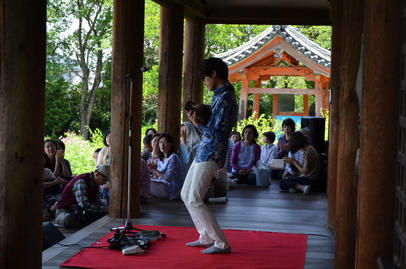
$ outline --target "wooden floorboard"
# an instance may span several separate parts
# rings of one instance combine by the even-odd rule
[[[208,204],[223,229],[238,229],[308,234],[308,238],[305,265],[305,269],[324,269],[333,268],[334,254],[334,237],[327,227],[327,198],[325,194],[319,193],[304,196],[299,193],[280,193],[278,185],[279,181],[274,181],[270,188],[257,188],[253,186],[239,185],[228,193],[228,202],[224,204]],[[114,219],[107,216],[75,233],[64,229],[64,233],[69,236],[59,243],[72,246],[55,245],[43,252],[43,268],[48,269],[58,268],[61,263],[79,251],[82,247],[86,247],[106,234],[110,229],[123,223],[123,219]],[[140,225],[185,226],[194,226],[185,207],[181,201],[169,201],[162,199],[152,199],[150,203],[141,207],[141,217],[133,220],[133,224]]]

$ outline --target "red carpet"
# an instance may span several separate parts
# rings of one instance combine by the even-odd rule
[[[200,252],[203,248],[195,247],[186,247],[184,243],[198,239],[198,234],[195,228],[187,227],[145,226],[134,226],[141,229],[152,230],[157,229],[162,233],[166,233],[167,237],[151,243],[153,244],[147,249],[147,254],[136,256],[125,256],[118,250],[88,248],[81,251],[64,262],[61,266],[91,268],[157,268],[161,269],[172,268],[228,268],[232,269],[243,268],[304,268],[307,235],[252,231],[232,230],[223,230],[231,245],[232,250],[231,254],[227,254],[207,255]],[[109,233],[91,246],[107,246],[106,240],[113,235]]]

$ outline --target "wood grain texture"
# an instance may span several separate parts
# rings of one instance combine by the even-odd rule
[[[41,264],[42,232],[41,220],[42,216],[43,192],[43,151],[45,95],[46,8],[46,2],[37,0],[28,1],[0,1],[0,57],[1,61],[0,90],[0,251],[0,268],[39,268]],[[21,251],[22,243],[31,247],[34,251]]]

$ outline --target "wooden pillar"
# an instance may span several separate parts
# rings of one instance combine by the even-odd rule
[[[253,114],[255,111],[255,115],[254,119],[258,119],[260,111],[260,94],[256,93],[254,94],[253,105]],[[261,81],[259,80],[255,80],[254,83],[254,87],[259,88],[261,87]]]
[[[183,105],[188,101],[192,101],[195,103],[203,103],[203,85],[202,81],[199,76],[199,66],[203,59],[204,52],[205,36],[205,26],[203,22],[199,21],[192,21],[187,18],[185,26],[185,38],[184,61]],[[183,121],[189,120],[184,110],[183,117]]]
[[[325,114],[329,108],[329,79],[323,76],[322,75],[321,92],[321,106],[323,114]]]
[[[339,112],[340,113],[339,136],[339,145],[337,159],[337,198],[336,221],[335,262],[335,268],[354,268],[355,262],[355,242],[357,225],[357,184],[355,166],[359,135],[359,112],[358,101],[355,89],[360,56],[361,42],[363,1],[342,0],[342,6],[342,29],[344,33],[341,40],[343,46],[340,63],[341,64],[340,73],[341,86]]]
[[[158,110],[158,127],[160,133],[169,133],[175,138],[175,142],[179,145],[179,141],[180,129],[181,95],[182,67],[183,33],[183,7],[179,5],[174,4],[166,7],[161,6],[160,37],[160,54],[159,77]]]
[[[400,71],[399,58],[400,54],[401,14],[401,1],[386,1],[373,0],[365,2],[364,8],[363,69],[363,86],[361,124],[360,171],[358,200],[359,212],[358,217],[359,221],[358,226],[356,257],[356,268],[377,268],[377,258],[381,257],[388,261],[392,261],[392,251],[393,243],[395,186],[397,126],[398,122],[398,99]]]
[[[303,95],[303,105],[304,109],[303,112],[305,116],[309,116],[309,96],[307,95]]]
[[[273,118],[274,118],[278,115],[277,108],[278,100],[278,96],[277,94],[273,94]]]
[[[315,90],[316,94],[315,95],[315,116],[319,117],[320,115],[320,110],[322,106],[322,85],[320,79],[320,75],[318,75],[317,77],[316,75],[315,86]]]
[[[339,106],[340,100],[339,100],[341,89],[340,73],[342,54],[342,45],[341,41],[344,33],[342,21],[342,2],[338,0],[334,0],[332,10],[333,10],[332,31],[332,44],[331,81],[331,102],[329,116],[329,138],[328,161],[328,181],[327,185],[328,205],[328,227],[331,229],[335,229],[336,225],[336,218],[337,176],[337,159],[338,145],[340,144],[339,133]]]
[[[238,120],[241,120],[246,118],[247,114],[248,96],[248,92],[249,82],[248,78],[244,78],[242,81],[240,93],[240,98],[239,111]]]
[[[142,103],[142,73],[139,71],[143,64],[144,11],[144,1],[118,0],[114,0],[113,29],[113,57],[112,66],[111,123],[112,136],[111,155],[111,181],[110,216],[115,217],[127,217],[128,167],[128,145],[131,144],[132,151],[131,160],[131,184],[130,217],[139,217],[140,160],[141,127]],[[132,127],[132,138],[130,142],[128,136],[130,114],[133,115],[131,123]],[[130,107],[130,85],[131,77],[133,80],[133,94]]]
[[[31,1],[14,0],[12,1],[2,1],[0,7],[0,41],[1,64],[0,85],[0,233],[0,268],[41,268],[43,189],[43,177],[45,84],[46,19],[46,2],[37,0]]]

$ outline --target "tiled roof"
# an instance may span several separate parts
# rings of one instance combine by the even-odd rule
[[[315,63],[326,68],[330,68],[331,55],[330,51],[321,47],[302,34],[300,31],[289,25],[275,25],[270,27],[249,41],[236,48],[220,54],[215,54],[215,57],[221,58],[226,64],[230,66],[243,60],[257,51],[270,42],[276,37],[279,36],[282,38],[300,53]]]

